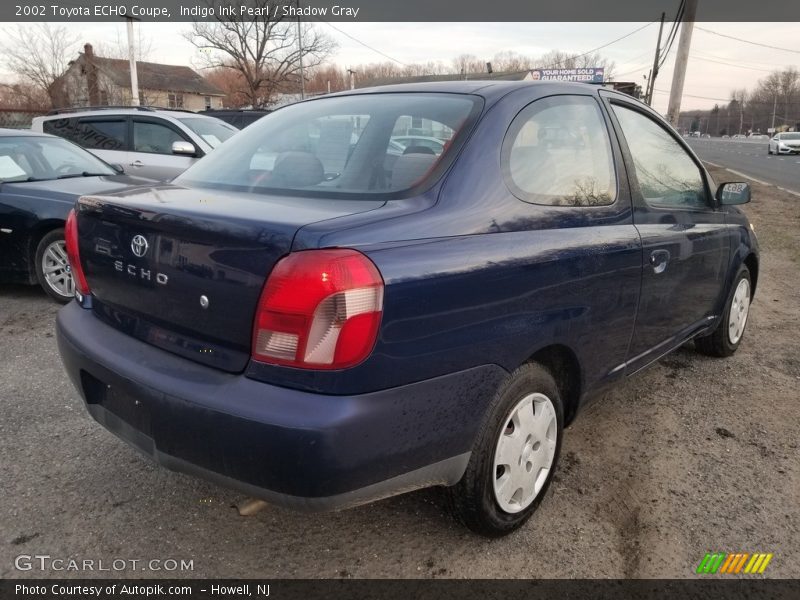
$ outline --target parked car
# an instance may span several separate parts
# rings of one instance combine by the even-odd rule
[[[428,136],[409,136],[401,135],[399,136],[392,136],[391,140],[395,143],[402,147],[404,152],[408,148],[418,149],[422,152],[426,152],[421,148],[425,148],[439,156],[443,151],[446,144],[446,140]]]
[[[262,117],[272,112],[271,110],[249,109],[209,109],[198,113],[206,116],[213,117],[221,120],[239,129],[243,129],[255,122]]]
[[[215,118],[181,110],[156,109],[149,107],[101,107],[97,108],[80,108],[55,111],[51,114],[33,119],[32,130],[57,135],[80,145],[107,162],[122,164],[130,174],[158,180],[168,180],[181,173],[198,159],[211,151],[237,132],[236,128]]]
[[[800,153],[800,132],[784,132],[777,134],[771,138],[768,147],[768,154],[796,154]]]
[[[750,200],[748,183],[716,185],[692,150],[655,111],[627,95],[583,84],[461,81],[355,91],[301,102],[274,112],[155,192],[96,195],[81,198],[68,223],[69,250],[77,281],[76,301],[59,311],[57,327],[61,357],[90,414],[108,429],[170,469],[196,474],[285,506],[314,511],[347,507],[427,486],[447,486],[457,516],[475,531],[495,537],[518,528],[540,504],[556,469],[565,427],[590,400],[694,338],[698,350],[718,356],[732,355],[741,344],[758,275],[758,243],[746,217],[736,205]],[[388,153],[397,121],[428,119],[453,135],[441,156],[415,151],[396,157],[388,174],[381,153]],[[310,138],[335,116],[342,130],[325,142]],[[538,132],[555,126],[570,133],[553,139]]]
[[[748,139],[755,140],[759,140],[768,139],[768,136],[764,134],[751,134],[748,138]]]
[[[66,254],[63,228],[68,214],[80,195],[102,192],[112,192],[152,182],[122,174],[120,168],[115,169],[81,148],[65,140],[53,136],[9,129],[0,129],[0,281],[41,285],[45,292],[57,301],[64,302],[71,300],[74,294],[74,286]]]
[[[746,139],[747,137],[746,135],[742,134],[734,134],[732,137],[732,139]]]

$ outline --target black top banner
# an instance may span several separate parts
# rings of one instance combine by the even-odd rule
[[[88,2],[76,0],[44,0],[40,3],[3,0],[0,4],[0,21],[13,22],[72,21],[76,22],[111,21],[127,18],[153,22],[178,22],[224,20],[292,19],[343,22],[644,22],[658,20],[663,12],[668,20],[674,19],[680,4],[680,0],[396,0],[174,0]],[[800,2],[792,0],[698,0],[696,22],[800,22]]]
[[[4,600],[85,600],[91,598],[102,600],[267,600],[567,600],[797,600],[800,593],[800,584],[797,580],[727,579],[712,578],[687,580],[367,580],[134,580],[95,579],[31,580],[0,580],[0,597]]]

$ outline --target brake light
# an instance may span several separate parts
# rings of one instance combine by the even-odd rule
[[[324,249],[303,251],[290,254],[277,263],[264,286],[255,317],[252,345],[252,359],[262,362],[312,369],[339,369],[353,366],[365,360],[373,349],[378,333],[382,313],[384,284],[378,269],[365,255],[351,249]]]
[[[65,227],[65,242],[68,259],[75,286],[76,292],[82,296],[90,295],[90,289],[81,265],[78,246],[78,240],[77,217],[74,209],[72,209],[68,216]]]

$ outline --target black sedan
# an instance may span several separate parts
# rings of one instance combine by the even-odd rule
[[[0,282],[38,284],[55,300],[65,302],[73,298],[74,286],[66,254],[63,228],[70,209],[81,195],[117,191],[127,187],[152,183],[148,180],[123,175],[121,167],[113,167],[72,143],[58,137],[18,130],[0,129]]]

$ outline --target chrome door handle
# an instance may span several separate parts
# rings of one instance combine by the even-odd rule
[[[666,250],[660,249],[652,251],[650,258],[650,263],[653,268],[654,273],[657,274],[663,273],[666,269],[670,258],[670,253]]]
[[[136,167],[140,167],[144,165],[143,164],[140,160],[136,160],[131,163],[130,162],[130,166]]]

